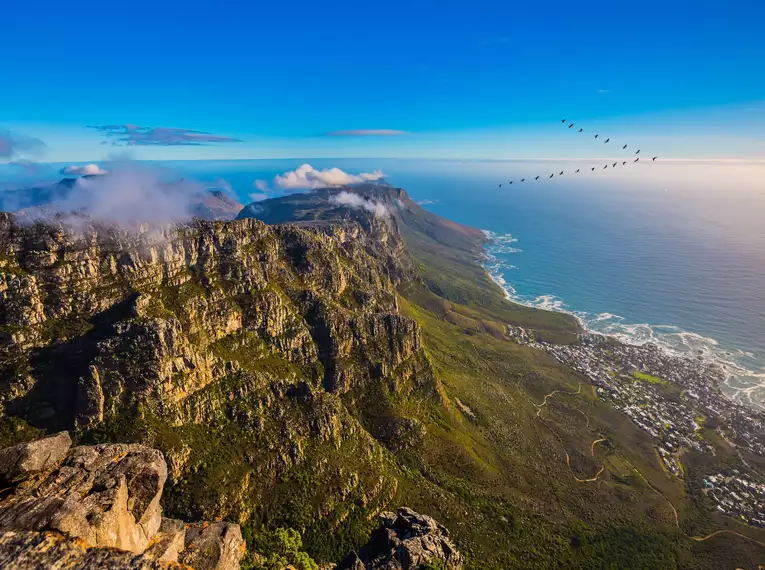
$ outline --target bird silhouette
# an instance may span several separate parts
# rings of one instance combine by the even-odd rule
[[[497,185],[500,187],[502,187],[502,184]]]
[[[580,132],[580,134],[583,130],[581,127],[578,132]]]
[[[537,176],[536,175],[535,180],[538,180],[539,178],[539,176]]]
[[[563,175],[564,171],[562,171],[558,174],[560,175]]]
[[[623,160],[622,165],[626,165],[626,161],[624,161]]]
[[[551,174],[549,178],[550,178],[550,179],[554,177],[554,173],[552,174]]]
[[[628,145],[626,143],[623,147],[623,150],[627,148]]]
[[[568,126],[569,129],[573,127],[575,125],[573,124],[569,124],[569,128]]]
[[[520,180],[522,181],[520,182],[525,182],[525,178]]]
[[[561,120],[562,123],[565,123],[566,121],[566,119]]]
[[[594,138],[597,139],[599,135],[597,133],[596,135],[595,133]]]
[[[652,161],[654,161],[659,157],[657,156],[656,156],[652,158]]]
[[[512,185],[513,183],[513,181],[511,181],[510,180],[509,185]]]
[[[640,149],[638,149],[635,153],[635,154],[639,154],[640,153]]]
[[[607,138],[604,142],[604,144],[609,142],[610,140],[610,138]]]
[[[603,169],[607,169],[608,167],[608,165],[604,165]]]
[[[577,173],[581,172],[580,171],[580,169],[578,169],[574,172]]]
[[[595,171],[595,167],[593,167],[592,166],[591,171]]]
[[[636,158],[633,162],[635,163],[638,162],[640,157]]]

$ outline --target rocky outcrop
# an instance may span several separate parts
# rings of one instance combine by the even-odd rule
[[[62,461],[71,446],[71,438],[67,432],[61,432],[52,436],[35,441],[22,443],[12,447],[0,450],[0,480],[7,482],[14,482],[54,467]]]
[[[0,534],[0,568],[16,570],[39,570],[44,569],[67,570],[96,570],[100,569],[119,570],[180,570],[189,568],[179,564],[161,560],[145,555],[139,555],[107,548],[87,548],[83,542],[55,532],[5,532]]]
[[[372,534],[368,543],[357,552],[352,553],[337,566],[335,570],[417,570],[428,564],[439,562],[448,570],[458,570],[462,568],[463,558],[449,538],[449,532],[431,517],[417,513],[409,508],[403,507],[397,513],[387,512],[380,514],[380,526]]]
[[[238,525],[223,522],[186,524],[180,521],[162,517],[160,500],[167,475],[165,460],[159,451],[135,444],[114,444],[74,447],[64,456],[61,452],[64,433],[22,446],[27,449],[53,448],[60,456],[55,460],[48,460],[45,467],[28,473],[28,477],[10,489],[11,493],[0,501],[0,556],[9,561],[8,567],[26,568],[37,557],[43,560],[56,556],[67,561],[61,568],[90,568],[105,567],[130,568],[160,568],[154,561],[182,562],[198,570],[235,570],[244,552],[244,542]],[[8,451],[18,454],[17,447],[0,453],[9,456]],[[115,557],[112,563],[107,563],[110,553]]]

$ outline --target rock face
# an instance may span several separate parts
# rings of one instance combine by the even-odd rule
[[[457,570],[462,569],[463,559],[449,538],[448,531],[429,516],[419,514],[408,508],[399,508],[397,513],[387,512],[380,514],[380,527],[373,532],[368,543],[357,553],[353,553],[347,557],[337,566],[335,570],[416,570],[428,563],[441,562],[446,569]]]
[[[71,438],[67,432],[61,432],[52,436],[28,443],[22,443],[12,447],[0,450],[0,480],[7,482],[15,482],[19,480],[54,467],[62,461],[71,446]]]
[[[410,263],[394,220],[380,218],[364,210],[353,210],[337,222],[312,221],[270,226],[251,218],[224,223],[203,221],[140,233],[100,226],[86,219],[75,230],[61,222],[24,224],[12,215],[0,213],[0,378],[0,411],[46,431],[75,430],[88,441],[135,441],[164,451],[173,485],[165,494],[165,508],[173,517],[247,520],[256,506],[289,499],[288,486],[278,484],[291,472],[309,472],[320,481],[311,487],[309,520],[319,523],[330,513],[342,520],[353,509],[384,510],[397,485],[384,471],[378,442],[394,450],[423,440],[417,422],[384,409],[373,417],[358,412],[360,400],[378,401],[386,393],[404,399],[415,390],[427,397],[438,398],[435,376],[423,349],[418,324],[399,312],[396,286],[411,276]],[[120,486],[114,487],[112,501],[122,500]],[[330,454],[343,455],[343,462],[325,461]],[[139,537],[113,539],[139,544]]]
[[[67,570],[94,570],[98,569],[121,570],[164,570],[188,568],[175,563],[155,559],[149,556],[138,555],[106,548],[86,548],[83,543],[60,534],[51,532],[5,532],[0,535],[0,567],[15,570],[39,570],[44,569]]]
[[[144,557],[132,558],[127,554],[115,554],[114,567],[137,568],[159,567],[151,560],[186,561],[194,568],[208,570],[232,570],[238,567],[244,546],[239,525],[227,523],[203,523],[187,525],[182,522],[162,517],[160,500],[167,475],[165,460],[159,451],[134,443],[76,447],[20,482],[0,503],[0,532],[5,533],[0,544],[0,554],[21,567],[36,556],[60,556],[72,561],[68,567],[96,568],[94,560],[106,560],[114,550],[100,550],[109,547]],[[50,439],[64,440],[62,433],[24,446],[41,448]]]

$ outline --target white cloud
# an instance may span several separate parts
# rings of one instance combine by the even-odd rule
[[[440,202],[436,199],[425,199],[417,201],[416,200],[416,204],[421,205],[430,205],[437,204]]]
[[[61,169],[60,173],[66,175],[103,175],[109,172],[101,168],[95,164],[88,164],[86,165],[78,166],[74,165],[68,166],[62,169]]]
[[[258,190],[262,192],[266,192],[270,189],[269,188],[268,182],[264,180],[258,179],[253,182],[253,186]]]
[[[389,216],[389,212],[385,205],[364,198],[364,197],[348,192],[343,191],[336,195],[333,195],[330,199],[330,203],[346,206],[352,208],[363,209],[374,213],[376,216],[384,218]]]
[[[253,192],[248,194],[249,199],[254,202],[261,201],[268,199],[269,197],[266,193],[262,192]]]
[[[281,188],[299,189],[304,188],[314,188],[343,185],[380,180],[385,176],[383,172],[377,170],[371,173],[361,173],[357,175],[350,174],[338,168],[332,168],[321,170],[314,169],[310,164],[304,164],[294,170],[286,172],[281,175],[277,175],[274,180],[275,184]]]

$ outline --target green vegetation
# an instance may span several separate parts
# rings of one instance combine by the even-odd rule
[[[241,565],[242,570],[282,570],[290,565],[296,570],[318,570],[318,565],[306,552],[302,551],[302,540],[299,533],[295,529],[279,527],[273,530],[269,530],[262,528],[255,532],[250,526],[245,526],[243,532],[249,548],[248,552]]]
[[[659,377],[655,376],[635,370],[633,374],[636,379],[659,385],[668,383],[667,381]]]

